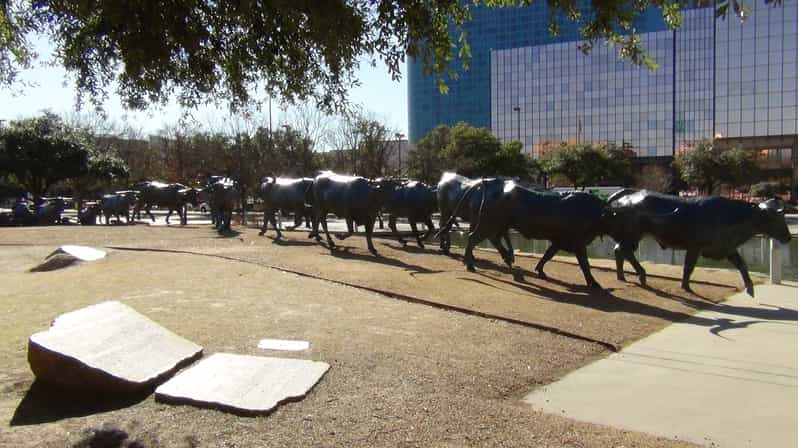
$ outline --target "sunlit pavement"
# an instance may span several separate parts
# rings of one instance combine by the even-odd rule
[[[613,426],[706,445],[727,447],[794,446],[798,435],[798,413],[795,406],[798,401],[798,282],[783,285],[763,285],[755,287],[756,300],[741,293],[732,297],[726,302],[699,313],[685,322],[673,324],[659,332],[632,344],[622,351],[569,374],[559,381],[533,391],[524,400],[537,409],[583,421]]]

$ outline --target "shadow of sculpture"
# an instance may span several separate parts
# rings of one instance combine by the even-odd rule
[[[17,407],[10,422],[10,426],[22,426],[53,422],[68,418],[79,417],[116,410],[134,405],[144,400],[151,394],[153,390],[147,390],[138,394],[121,396],[89,391],[73,391],[55,387],[37,380],[33,382]]]

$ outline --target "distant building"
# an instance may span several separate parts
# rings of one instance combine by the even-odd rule
[[[655,72],[620,60],[613,49],[599,43],[588,56],[576,48],[583,42],[575,25],[565,21],[559,36],[551,36],[547,28],[550,11],[545,2],[522,8],[493,9],[480,6],[473,11],[474,20],[465,26],[473,52],[470,70],[462,72],[459,80],[448,81],[449,95],[438,94],[434,78],[425,76],[420,61],[408,61],[409,139],[414,143],[438,124],[453,125],[461,120],[478,127],[489,127],[502,141],[521,140],[526,152],[535,157],[562,142],[611,142],[631,148],[642,161],[664,164],[698,139],[711,138],[720,146],[737,146],[754,151],[771,178],[798,189],[798,0],[785,0],[775,7],[760,0],[748,3],[753,11],[744,23],[732,15],[716,19],[714,7],[684,10],[682,27],[674,32],[667,29],[658,10],[647,10],[634,24],[647,51],[660,66]]]

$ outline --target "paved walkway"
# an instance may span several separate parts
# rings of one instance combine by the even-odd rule
[[[734,447],[798,447],[798,283],[756,286],[756,300],[739,293],[726,302],[632,344],[622,351],[569,374],[559,381],[531,392],[524,400],[538,409],[579,420],[639,431],[709,446]]]

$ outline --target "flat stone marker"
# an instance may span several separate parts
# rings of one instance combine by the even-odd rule
[[[106,257],[106,252],[96,249],[90,247],[73,245],[65,245],[60,247],[48,255],[42,263],[31,268],[30,272],[42,272],[51,271],[64,268],[84,261],[95,261]]]
[[[258,348],[266,350],[296,351],[300,351],[307,350],[310,345],[308,341],[296,340],[267,339],[266,339],[262,339],[258,344]]]
[[[158,387],[155,392],[155,400],[169,403],[188,404],[248,415],[269,413],[280,403],[302,399],[329,369],[329,364],[322,362],[293,359],[217,353],[205,359]]]
[[[90,247],[77,245],[63,245],[49,256],[51,256],[60,253],[71,255],[81,261],[95,261],[104,258],[107,252]]]
[[[171,332],[122,303],[109,301],[87,307],[61,315],[54,320],[49,330],[32,335],[29,339],[28,358],[32,370],[38,380],[68,388],[118,393],[135,393],[150,389],[170,377],[180,368],[201,357],[202,351],[201,347]]]

